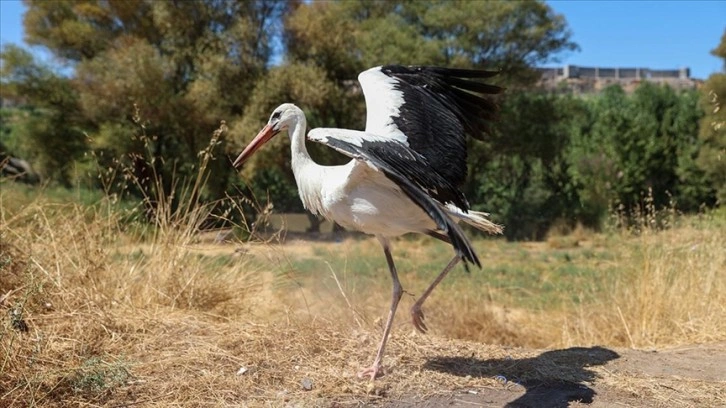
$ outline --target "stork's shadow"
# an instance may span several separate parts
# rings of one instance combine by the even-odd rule
[[[596,378],[595,373],[586,367],[601,365],[620,357],[616,352],[602,347],[575,347],[566,349],[547,351],[534,358],[512,359],[492,359],[486,360],[462,357],[443,357],[431,359],[423,366],[427,369],[447,373],[458,376],[491,377],[515,386],[522,386],[526,391],[524,395],[506,404],[507,408],[553,408],[568,407],[570,402],[577,401],[581,403],[589,404],[593,402],[596,392],[584,383],[593,382]]]

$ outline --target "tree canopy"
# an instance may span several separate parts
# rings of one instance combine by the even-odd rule
[[[509,239],[541,238],[556,219],[597,226],[614,205],[636,208],[649,188],[658,206],[666,206],[673,200],[690,212],[724,199],[724,112],[719,106],[726,92],[724,74],[716,74],[706,82],[701,100],[695,91],[678,92],[666,87],[644,83],[631,96],[616,86],[585,99],[566,94],[547,93],[536,88],[537,68],[577,49],[565,19],[542,1],[347,1],[207,0],[203,1],[109,0],[25,0],[28,10],[23,20],[28,43],[46,47],[71,73],[59,73],[35,60],[29,52],[9,45],[1,52],[3,95],[21,96],[32,113],[23,123],[22,138],[8,144],[35,161],[46,179],[70,185],[94,170],[124,164],[138,179],[146,180],[152,172],[163,178],[164,194],[173,194],[173,178],[195,175],[198,153],[206,148],[213,131],[225,120],[229,129],[212,149],[216,159],[206,169],[210,177],[204,199],[217,199],[234,190],[268,196],[278,211],[303,211],[292,182],[287,138],[280,137],[251,161],[239,179],[229,161],[253,137],[277,105],[291,101],[305,110],[310,127],[364,128],[365,104],[356,80],[358,73],[372,66],[387,64],[413,64],[501,70],[494,81],[508,89],[496,129],[484,142],[470,142],[469,177],[463,188],[476,210],[492,211],[494,219],[507,225]],[[341,163],[342,158],[327,148],[310,146],[312,156],[325,164]],[[156,186],[141,184],[128,190],[137,195]],[[725,35],[713,54],[724,58]]]
[[[700,103],[705,113],[700,125],[700,136],[703,146],[698,153],[697,161],[700,168],[714,180],[718,198],[721,203],[726,202],[726,109],[723,108],[726,104],[726,29],[718,45],[711,53],[723,60],[724,67],[721,73],[712,74],[703,85]]]

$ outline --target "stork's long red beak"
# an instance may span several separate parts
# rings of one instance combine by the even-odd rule
[[[251,156],[263,145],[267,142],[274,136],[279,132],[274,130],[272,125],[268,124],[257,135],[236,159],[233,164],[234,168],[238,168]]]

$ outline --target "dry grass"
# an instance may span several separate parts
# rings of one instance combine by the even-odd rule
[[[122,251],[130,237],[121,230],[116,214],[99,208],[87,208],[74,204],[48,204],[41,199],[13,214],[2,211],[2,231],[0,282],[0,305],[11,317],[3,321],[2,346],[3,398],[11,395],[23,396],[21,404],[41,404],[91,395],[100,399],[109,390],[124,384],[132,377],[129,359],[137,347],[144,348],[157,341],[152,332],[169,341],[165,331],[152,330],[156,325],[167,326],[177,316],[192,319],[226,320],[226,316],[241,316],[254,309],[257,301],[252,297],[262,282],[252,276],[244,261],[236,260],[218,269],[209,268],[209,260],[188,250],[191,237],[184,229],[160,229],[148,243],[129,253]]]
[[[517,389],[533,381],[588,383],[596,380],[622,391],[658,395],[659,386],[640,377],[627,379],[596,367],[614,358],[612,351],[591,346],[655,347],[726,341],[726,229],[716,220],[697,220],[665,230],[645,229],[597,235],[580,231],[577,239],[551,238],[549,243],[511,244],[491,239],[475,243],[487,263],[484,271],[458,272],[438,289],[425,307],[432,335],[415,335],[405,313],[414,296],[405,295],[385,362],[392,372],[373,385],[353,378],[355,372],[372,358],[390,291],[385,262],[374,239],[347,239],[340,243],[289,243],[283,246],[255,243],[201,244],[196,229],[206,210],[199,206],[143,234],[129,233],[112,201],[88,207],[73,203],[54,203],[41,196],[30,201],[6,184],[0,190],[0,303],[3,318],[0,342],[0,406],[211,406],[358,405],[443,395],[457,389]],[[406,290],[421,291],[451,254],[445,246],[423,239],[398,242],[394,251]],[[697,393],[706,406],[726,403],[726,397],[712,381],[668,384]],[[578,346],[589,348],[537,352],[512,346],[560,348]]]
[[[568,327],[572,334],[572,342],[593,342],[634,347],[645,347],[723,341],[726,334],[726,253],[726,233],[723,228],[705,228],[686,225],[674,229],[657,232],[647,231],[626,241],[626,246],[610,269],[619,275],[611,279],[608,289],[608,296],[596,300],[592,306],[578,308],[576,318],[568,317]]]
[[[564,249],[559,242],[554,249],[551,243],[508,244],[498,241],[479,241],[476,246],[485,259],[485,269],[468,275],[459,269],[435,291],[425,310],[434,333],[478,342],[529,347],[568,347],[578,345],[605,345],[621,347],[659,347],[726,340],[726,250],[726,229],[695,219],[692,223],[661,231],[649,230],[638,233],[620,231],[614,234],[591,234],[582,236]],[[287,276],[297,282],[297,295],[286,298],[289,309],[306,309],[312,316],[349,310],[348,303],[354,304],[360,320],[368,323],[384,315],[390,291],[388,273],[377,243],[371,240],[347,240],[342,243],[287,243],[284,261],[266,265],[287,271]],[[414,240],[400,243],[394,248],[404,288],[408,290],[402,301],[398,326],[411,330],[405,311],[451,255],[445,245]],[[330,306],[331,299],[337,299],[335,308]],[[329,316],[334,319],[346,316]]]

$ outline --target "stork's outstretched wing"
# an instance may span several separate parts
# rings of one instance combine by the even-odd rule
[[[367,108],[366,133],[377,136],[383,140],[396,140],[405,144],[425,158],[429,171],[433,170],[451,185],[457,187],[465,181],[467,169],[466,134],[481,140],[489,130],[489,123],[497,117],[498,107],[494,102],[484,96],[502,92],[504,88],[472,80],[492,77],[498,73],[494,71],[471,70],[418,66],[400,66],[390,65],[370,69],[360,74],[359,79],[365,96]]]

